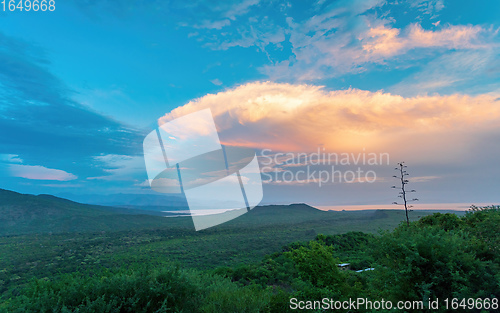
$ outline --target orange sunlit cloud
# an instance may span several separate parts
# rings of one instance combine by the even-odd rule
[[[430,154],[450,153],[457,154],[468,147],[466,143],[476,134],[498,130],[497,122],[500,117],[500,107],[495,95],[489,94],[470,96],[457,94],[444,96],[436,95],[407,98],[380,91],[373,92],[356,89],[329,91],[320,86],[302,84],[298,85],[267,82],[253,82],[215,94],[210,94],[192,101],[174,110],[160,119],[160,123],[206,108],[210,108],[216,122],[221,140],[227,144],[248,146],[256,148],[267,148],[279,151],[315,151],[320,144],[330,151],[348,152],[363,149],[374,151],[394,152],[402,147],[398,146],[409,140],[412,146],[408,150],[425,159]]]
[[[410,24],[401,35],[400,29],[380,25],[372,28],[365,34],[362,37],[364,43],[362,48],[372,57],[380,56],[384,57],[388,57],[401,54],[415,48],[429,48],[429,47],[453,49],[472,49],[485,48],[493,45],[483,42],[482,35],[493,35],[497,33],[488,31],[479,26],[451,25],[437,31],[426,30],[422,28],[420,24]]]

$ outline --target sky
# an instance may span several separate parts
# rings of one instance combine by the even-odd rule
[[[143,138],[161,123],[210,107],[222,144],[256,148],[264,180],[264,203],[288,203],[303,202],[315,205],[351,205],[388,204],[397,201],[395,164],[405,160],[411,186],[422,203],[499,203],[500,107],[500,1],[401,0],[273,1],[258,0],[230,1],[120,1],[68,0],[55,2],[55,11],[0,11],[0,188],[26,193],[73,194],[154,193],[149,186],[142,150]],[[332,179],[332,170],[340,171],[338,182]],[[359,170],[364,173],[351,178],[351,173]],[[307,176],[307,169],[317,174]]]

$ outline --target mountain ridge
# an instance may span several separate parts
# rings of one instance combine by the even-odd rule
[[[162,228],[167,227],[180,228],[193,228],[191,217],[169,218],[158,219],[159,215],[163,217],[169,214],[158,211],[148,211],[139,209],[86,204],[47,194],[34,195],[30,194],[24,194],[0,188],[0,236],[36,233],[85,232],[123,230],[142,228]],[[301,219],[309,220],[316,218],[318,214],[327,213],[306,204],[292,204],[290,205],[272,205],[257,207],[252,210],[241,219],[236,219],[235,223],[247,226],[259,224],[277,223],[282,220],[287,223],[283,216],[292,215],[294,221]],[[228,226],[233,225],[233,221],[229,221]]]
[[[10,190],[0,189],[0,236],[51,233],[73,233],[115,231],[125,231],[141,229],[154,229],[195,231],[191,216],[168,217],[169,213],[161,212],[159,207],[156,211],[150,211],[138,209],[85,204],[47,194],[35,195],[18,193]],[[397,210],[328,211],[324,211],[304,203],[297,203],[288,205],[270,205],[258,206],[239,217],[207,230],[214,231],[233,228],[244,229],[259,227],[286,227],[291,229],[299,225],[310,225],[316,227],[326,227],[340,222],[356,227],[377,221],[384,226],[386,219],[402,219],[403,211]],[[429,211],[418,213],[424,215],[431,213]],[[169,215],[178,215],[176,212]]]

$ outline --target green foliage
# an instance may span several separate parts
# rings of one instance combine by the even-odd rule
[[[348,229],[351,224],[363,225],[398,222],[401,212],[356,212],[320,214],[307,208],[301,213],[311,219],[301,222],[289,218],[281,224],[271,223],[260,225],[256,222],[268,216],[280,221],[276,212],[256,211],[256,220],[248,213],[247,222],[238,221],[200,232],[193,232],[186,228],[146,229],[123,232],[42,235],[36,236],[0,237],[0,289],[3,293],[0,303],[0,312],[264,312],[292,312],[289,299],[309,300],[358,298],[400,300],[424,300],[438,298],[491,298],[500,296],[500,274],[499,238],[500,212],[498,206],[472,210],[462,217],[451,214],[434,214],[390,231],[380,232],[378,236],[360,232],[333,234],[334,230]],[[337,263],[350,263],[352,269],[376,268],[372,272],[339,271]],[[174,262],[181,264],[184,269],[170,265]],[[323,233],[314,237],[311,229]],[[300,205],[292,210],[303,210]]]
[[[400,300],[423,300],[426,304],[428,299],[477,298],[485,298],[500,297],[500,287],[498,276],[500,269],[497,246],[492,246],[491,242],[498,242],[498,225],[491,222],[498,221],[499,215],[498,208],[469,214],[461,219],[445,214],[436,214],[423,219],[408,227],[400,227],[391,233],[386,233],[377,239],[373,251],[376,262],[376,277],[372,282],[372,290],[377,297],[384,297],[395,301]],[[485,224],[494,229],[484,229]]]
[[[334,255],[344,262],[345,261],[350,263],[351,269],[356,270],[360,270],[366,268],[371,267],[373,261],[372,257],[368,253],[368,252],[375,236],[374,235],[361,232],[347,232],[349,233],[334,235],[317,235],[316,240],[334,248]]]
[[[313,242],[294,242],[282,248],[282,252],[273,254],[267,257],[259,264],[248,265],[224,270],[231,279],[244,285],[259,284],[264,287],[273,287],[270,308],[271,312],[294,312],[289,307],[291,297],[301,300],[320,300],[325,297],[339,300],[351,298],[366,297],[370,299],[379,299],[383,298],[394,301],[420,300],[427,304],[428,299],[477,298],[488,298],[499,297],[500,273],[498,258],[498,223],[499,213],[497,208],[470,213],[460,218],[452,214],[435,214],[412,223],[409,227],[403,225],[392,232],[386,232],[378,236],[356,232],[352,232],[338,235],[318,235]],[[375,267],[374,271],[356,273],[352,271],[339,271],[335,265],[341,261],[346,262],[358,261],[368,267]]]
[[[467,212],[466,216],[462,218],[464,225],[465,223],[464,230],[470,233],[470,234],[478,239],[477,254],[479,258],[486,260],[494,260],[496,264],[500,264],[500,206],[491,206],[480,208],[473,206],[472,207],[471,211]]]
[[[281,252],[275,253],[266,257],[261,263],[238,266],[232,269],[226,267],[215,270],[218,273],[222,273],[242,285],[249,285],[258,286],[272,293],[270,304],[270,312],[294,312],[290,307],[290,298],[296,298],[300,300],[306,300],[327,298],[338,299],[346,299],[366,294],[363,290],[367,284],[366,280],[363,276],[351,271],[340,271],[337,265],[340,261],[337,257],[337,253],[345,253],[355,256],[356,252],[363,254],[360,250],[363,240],[359,240],[357,244],[354,242],[336,250],[334,245],[325,245],[325,238],[330,236],[320,235],[313,241],[302,243],[296,242],[283,247]],[[334,235],[326,241],[330,242],[347,242],[346,238],[359,238],[363,237],[372,238],[372,236],[359,233],[349,233],[341,235]]]
[[[316,238],[317,241],[323,241],[327,245],[332,246],[338,251],[343,251],[360,250],[364,248],[374,237],[374,235],[369,234],[361,232],[347,232],[349,233],[334,235],[318,235]]]
[[[78,273],[65,275],[56,280],[36,280],[25,290],[21,296],[7,301],[0,309],[6,312],[131,312],[137,313],[146,312],[238,312],[262,312],[268,305],[270,296],[262,291],[249,288],[242,288],[219,276],[203,274],[198,272],[181,270],[174,268],[164,269],[129,269],[116,272],[103,272],[89,277]]]
[[[310,282],[312,285],[320,287],[333,286],[339,285],[340,282],[344,280],[338,268],[339,260],[333,257],[334,250],[332,247],[323,245],[316,241],[311,241],[307,247],[301,247],[285,253],[286,256],[293,260],[298,271],[299,276],[302,280]]]
[[[457,215],[449,213],[441,214],[443,213],[435,213],[435,214],[422,217],[419,221],[416,222],[416,226],[419,227],[435,226],[446,231],[453,230],[458,228],[462,225],[462,221]]]
[[[203,304],[201,308],[201,312],[211,313],[230,312],[239,312],[243,313],[260,312],[268,312],[271,294],[255,287],[239,287],[235,284],[231,283],[227,280],[220,279],[215,281],[209,287],[207,295],[203,300]]]
[[[162,227],[151,228],[146,223],[142,229],[135,229],[128,222],[109,215],[104,221],[111,224],[110,229],[115,223],[122,224],[114,231],[108,231],[73,233],[61,233],[0,237],[0,282],[0,293],[13,292],[32,278],[57,277],[63,273],[94,271],[104,268],[114,269],[126,264],[163,264],[180,263],[183,267],[208,270],[223,266],[236,267],[240,264],[254,264],[266,256],[282,250],[283,245],[289,245],[285,249],[296,248],[289,243],[296,242],[299,247],[306,241],[313,239],[313,235],[307,234],[310,228],[327,235],[357,229],[375,233],[381,228],[395,228],[400,220],[400,211],[379,211],[323,212],[304,205],[293,206],[275,206],[256,208],[239,218],[216,227],[198,232],[182,226],[186,219],[191,223],[190,218],[167,218],[147,217],[164,223]],[[368,267],[361,253],[352,253],[346,250],[336,256],[342,260],[349,260],[355,268]],[[139,224],[145,221],[141,217],[129,215]],[[280,285],[275,279],[282,280],[273,276],[268,283]],[[263,225],[259,224],[261,220],[267,221]],[[127,231],[120,230],[129,226]],[[80,223],[85,226],[85,220]]]

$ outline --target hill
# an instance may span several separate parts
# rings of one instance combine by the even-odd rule
[[[30,234],[78,232],[122,231],[145,228],[186,228],[192,230],[193,225],[190,217],[160,218],[168,215],[164,210],[177,210],[180,208],[174,206],[170,207],[166,206],[157,207],[143,206],[118,207],[84,204],[46,194],[37,195],[23,194],[7,190],[0,189],[0,236]],[[325,212],[304,204],[294,204],[290,205],[274,205],[257,207],[241,217],[221,225],[215,228],[254,227],[269,225],[286,225],[307,222],[313,222],[328,216],[332,217],[331,212]]]
[[[238,218],[211,228],[196,232],[190,217],[162,217],[140,214],[135,210],[82,204],[49,195],[26,195],[0,189],[0,294],[11,287],[24,285],[33,277],[44,278],[77,271],[82,268],[93,270],[121,267],[125,264],[178,264],[185,268],[209,269],[221,266],[231,266],[256,262],[266,255],[279,251],[283,246],[297,241],[312,240],[318,234],[330,235],[358,231],[376,234],[380,229],[392,230],[404,220],[404,210],[322,211],[306,204],[272,205],[257,207]],[[412,212],[412,221],[434,212],[431,211]]]
[[[180,207],[187,208],[187,201],[182,197],[174,195],[158,194],[127,194],[121,193],[104,195],[96,194],[84,194],[78,195],[70,193],[62,193],[57,195],[58,196],[63,198],[72,200],[77,202],[97,205],[112,206],[127,207],[132,206],[141,208],[142,207]]]
[[[36,195],[22,194],[11,191],[0,189],[0,236],[13,235],[52,233],[72,233],[111,231],[124,231],[138,229],[183,229],[194,232],[193,223],[190,217],[177,217],[165,218],[169,215],[160,211],[170,209],[175,211],[178,207],[156,207],[147,210],[143,207],[124,208],[84,204],[50,195]],[[375,232],[381,229],[390,229],[402,222],[404,212],[397,210],[329,211],[319,210],[306,204],[293,204],[289,205],[275,205],[259,206],[247,213],[228,222],[203,231],[208,234],[224,232],[251,232],[271,228],[288,229],[292,227],[311,234],[318,233],[335,233],[347,231],[360,231]],[[412,214],[413,219],[433,213],[433,211],[419,211],[418,215]]]
[[[160,212],[147,212],[139,210],[83,204],[49,195],[31,195],[0,189],[0,236],[39,233],[49,233],[99,231],[122,230],[133,228],[160,227],[163,220],[151,215],[158,215]]]

